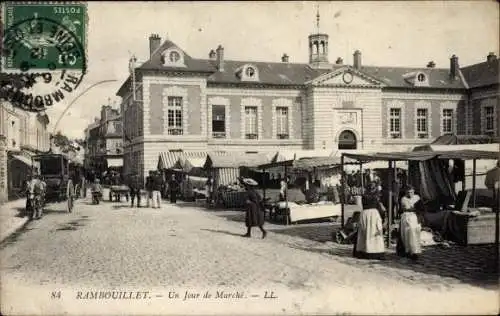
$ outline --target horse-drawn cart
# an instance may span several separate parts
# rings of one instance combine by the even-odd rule
[[[54,154],[51,153],[47,154],[41,154],[32,157],[32,160],[38,162],[40,170],[40,175],[42,176],[46,183],[45,202],[59,202],[66,201],[66,212],[72,212],[74,201],[74,184],[70,174],[69,165],[70,163],[68,158],[61,154]]]
[[[129,199],[129,192],[130,190],[128,186],[124,185],[111,185],[109,189],[109,200],[118,202],[121,201],[121,197],[125,195],[127,202]]]

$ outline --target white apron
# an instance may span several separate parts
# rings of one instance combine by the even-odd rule
[[[385,250],[384,245],[382,220],[378,210],[374,208],[370,209],[366,209],[361,212],[358,226],[358,230],[356,250],[360,252],[371,253],[383,253]]]
[[[412,212],[405,212],[401,215],[400,226],[401,237],[405,250],[405,252],[411,254],[421,254],[421,237],[420,239],[421,231],[421,226],[418,222],[418,219],[416,214]]]

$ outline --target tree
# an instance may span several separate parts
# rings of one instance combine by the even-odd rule
[[[60,148],[63,153],[67,153],[71,151],[78,151],[83,144],[83,141],[78,139],[74,140],[70,140],[67,136],[63,135],[59,130],[55,135],[52,136],[53,142],[54,145]]]

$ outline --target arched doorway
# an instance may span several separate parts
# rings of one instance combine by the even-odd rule
[[[348,130],[345,130],[340,133],[338,141],[338,149],[341,150],[348,150],[357,149],[357,140],[356,136],[352,131]]]

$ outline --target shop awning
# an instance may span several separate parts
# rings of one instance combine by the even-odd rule
[[[365,154],[345,153],[344,156],[352,161],[353,160],[360,162],[377,161],[423,161],[436,158],[439,159],[462,159],[466,160],[471,159],[497,159],[499,156],[499,152],[490,151],[468,150],[459,150],[455,151],[425,151],[403,152],[381,153]],[[349,160],[345,161],[349,163]]]
[[[262,164],[269,163],[273,158],[276,154],[268,153],[245,154],[237,152],[229,153],[225,155],[219,155],[209,154],[204,165],[204,168],[228,168],[251,167],[256,167]]]
[[[26,157],[22,155],[12,155],[13,158],[18,160],[31,167],[32,166],[32,162],[31,159]]]
[[[333,155],[333,152],[330,150],[280,150],[276,155],[273,160],[272,162],[280,162],[301,159],[299,158],[314,157],[328,157]]]
[[[123,159],[121,158],[109,158],[108,157],[107,162],[108,167],[122,167],[123,165]]]
[[[192,163],[203,166],[204,163],[209,152],[186,152],[174,151],[170,152],[160,152],[159,157],[157,168],[160,170],[169,169],[173,168],[180,159],[182,160],[182,164],[184,164],[184,160],[188,159]],[[216,154],[222,154],[217,152]]]

